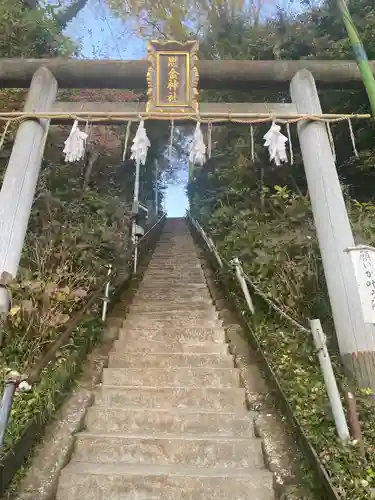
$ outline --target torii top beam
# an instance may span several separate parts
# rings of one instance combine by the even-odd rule
[[[248,90],[267,86],[287,88],[290,82],[297,71],[304,69],[310,70],[319,86],[343,88],[359,88],[363,85],[360,73],[355,61],[322,61],[312,60],[284,61],[202,60],[197,62],[199,74],[199,89],[227,89]],[[109,60],[88,60],[53,58],[45,59],[31,59],[16,58],[12,59],[0,59],[0,88],[28,88],[33,75],[38,68],[44,66],[50,70],[57,80],[60,88],[111,88],[122,89],[126,88],[139,89],[147,88],[146,76],[150,62],[146,60],[131,61]],[[375,61],[370,61],[372,68],[375,73]]]

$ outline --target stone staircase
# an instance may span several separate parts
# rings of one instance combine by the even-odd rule
[[[70,461],[60,475],[56,500],[128,500],[132,499],[215,500],[233,499],[274,500],[273,476],[264,466],[261,443],[254,435],[253,413],[247,411],[245,405],[245,390],[241,388],[240,377],[225,343],[225,333],[211,300],[193,241],[183,219],[170,219],[167,224],[127,316],[119,330],[119,337],[110,353],[108,367],[104,370],[102,382],[95,395],[95,402],[87,413],[85,430],[76,435],[75,447]]]

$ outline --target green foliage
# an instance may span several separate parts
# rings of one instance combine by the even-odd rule
[[[61,28],[56,21],[52,18],[50,9],[48,7],[31,9],[25,8],[25,2],[21,0],[2,0],[0,7],[0,57],[35,57],[70,56],[75,49],[74,44],[66,37],[61,32]]]
[[[35,419],[42,423],[46,422],[63,400],[74,381],[74,378],[80,370],[82,361],[85,355],[99,339],[102,331],[102,326],[96,318],[89,318],[73,332],[71,340],[58,351],[57,362],[49,365],[43,370],[39,383],[29,392],[16,392],[5,440],[0,456],[6,454],[21,436],[27,426]],[[13,350],[14,344],[8,344],[5,349],[0,350],[0,392],[3,392],[6,371],[15,367],[18,369],[19,365],[14,363],[14,354]]]
[[[316,236],[301,158],[296,146],[295,130],[292,136],[295,149],[295,164],[278,167],[270,165],[261,140],[267,127],[257,126],[255,136],[256,162],[252,163],[249,131],[239,127],[214,128],[213,138],[214,146],[212,159],[202,168],[195,168],[188,189],[192,212],[209,231],[222,254],[228,261],[236,255],[242,260],[244,269],[261,290],[286,312],[305,326],[307,318],[317,317],[322,320],[338,379],[343,384],[347,383],[341,367],[320,254]],[[366,459],[362,458],[357,444],[346,449],[338,443],[335,428],[312,340],[283,322],[255,297],[257,313],[251,320],[256,334],[302,426],[314,445],[340,495],[351,500],[362,500],[371,498],[369,488],[375,486],[374,479],[375,420],[373,416],[373,396],[370,391],[358,392],[360,420],[365,441]],[[298,15],[280,11],[275,18],[255,27],[246,19],[221,16],[219,29],[210,32],[201,43],[201,54],[208,58],[263,59],[293,59],[310,58],[329,59],[350,58],[350,45],[333,1],[327,1]],[[375,236],[375,222],[372,186],[374,181],[374,125],[370,122],[355,124],[355,133],[360,159],[354,157],[347,127],[341,124],[332,127],[336,146],[338,170],[357,243],[371,243]],[[352,112],[370,110],[365,91],[347,91],[339,89],[320,92],[324,112]],[[373,3],[368,0],[349,3],[370,58],[375,54],[375,11]],[[226,100],[275,101],[288,98],[286,93],[276,94],[271,88],[247,94],[207,92],[205,97],[215,101]],[[236,292],[237,299],[244,310],[241,295]]]
[[[98,178],[100,172],[93,176],[93,186],[82,194],[81,187],[82,180],[77,165],[59,164],[55,161],[53,165],[45,164],[39,180],[37,197],[33,207],[25,246],[17,279],[11,286],[14,305],[5,343],[13,345],[14,362],[23,368],[33,362],[45,350],[61,328],[82,305],[91,291],[95,290],[106,274],[106,265],[110,263],[121,269],[126,266],[129,247],[129,228],[130,192],[132,187],[132,170],[128,170],[128,177],[123,177],[122,187],[115,182],[118,168],[106,168],[106,179],[113,177],[110,181],[105,180],[105,191]]]
[[[306,327],[306,318],[318,317],[323,320],[336,375],[343,387],[350,383],[344,376],[338,354],[322,267],[311,214],[311,208],[306,197],[294,193],[284,186],[276,186],[272,189],[265,188],[263,211],[256,190],[249,181],[249,172],[232,168],[233,177],[227,192],[217,187],[210,192],[210,198],[199,199],[195,192],[202,186],[200,173],[207,175],[203,168],[189,187],[193,213],[198,217],[213,237],[221,254],[229,261],[235,255],[241,259],[245,271],[263,292],[286,312]],[[362,458],[358,444],[344,447],[339,443],[315,349],[311,338],[306,338],[306,334],[293,327],[272,312],[257,295],[253,294],[256,310],[256,316],[247,315],[258,339],[302,427],[317,451],[330,476],[333,483],[342,497],[357,500],[370,499],[369,488],[375,485],[372,473],[375,467],[374,457],[375,441],[375,419],[373,415],[373,396],[370,390],[358,391],[358,405],[367,458]],[[352,202],[349,207],[354,227],[361,231],[360,236],[367,239],[374,235],[375,228],[374,205]],[[242,311],[247,309],[238,286],[226,273],[226,279]],[[249,187],[234,191],[233,185],[240,184],[238,178],[246,179]],[[218,175],[210,174],[211,188],[218,180]],[[220,179],[223,183],[227,180],[220,169]]]

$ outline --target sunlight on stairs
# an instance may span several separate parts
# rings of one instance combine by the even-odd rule
[[[88,411],[85,430],[77,434],[75,448],[70,462],[61,473],[56,500],[128,500],[132,499],[217,500],[273,500],[272,474],[265,469],[260,441],[254,435],[253,414],[245,409],[245,390],[240,387],[240,378],[225,344],[225,333],[211,300],[192,238],[183,219],[169,219],[135,298],[110,355],[108,368],[104,370],[102,384],[97,390],[94,404]]]

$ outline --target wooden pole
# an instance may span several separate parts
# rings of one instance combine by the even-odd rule
[[[345,250],[354,245],[354,240],[325,124],[317,122],[301,122],[298,126],[298,133],[317,234],[322,258],[339,348],[344,364],[356,377],[362,387],[370,387],[375,391],[375,328],[371,325],[366,325],[362,316],[359,296],[354,271],[350,257]],[[300,70],[291,81],[291,95],[299,113],[322,113],[320,103],[313,76],[308,70]]]
[[[41,119],[39,120],[27,120],[19,126],[0,193],[0,274],[12,279],[16,276],[23,246],[40,169],[49,125],[49,119]],[[24,110],[28,112],[46,112],[51,109],[57,95],[57,81],[47,68],[39,68],[33,77]],[[7,313],[9,305],[8,294],[6,288],[0,288],[0,314]]]
[[[361,88],[362,84],[361,74],[355,61],[342,60],[336,61],[300,60],[290,61],[284,60],[256,61],[234,60],[202,60],[197,62],[200,89],[242,89],[247,90],[251,81],[251,88],[276,87],[286,88],[296,72],[302,69],[307,69],[311,71],[320,86],[335,87],[340,83],[340,88]],[[0,60],[0,87],[15,88],[27,88],[35,71],[42,66],[46,67],[55,75],[60,88],[88,88],[145,89],[147,85],[146,76],[150,62],[146,61],[92,60],[53,58],[42,59],[5,58]],[[371,69],[375,71],[375,61],[370,61]]]

